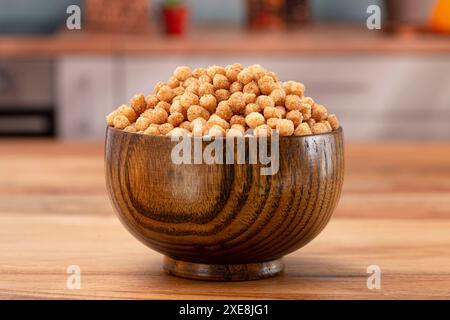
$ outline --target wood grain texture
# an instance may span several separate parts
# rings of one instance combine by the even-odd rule
[[[346,144],[345,156],[346,168],[342,195],[331,221],[323,232],[311,243],[285,258],[286,269],[281,276],[259,281],[224,283],[194,281],[168,276],[161,269],[162,256],[136,241],[123,227],[114,215],[105,189],[103,143],[67,142],[36,140],[1,140],[0,145],[0,299],[42,298],[59,299],[182,299],[268,299],[328,299],[332,298],[373,299],[449,298],[450,276],[450,142],[414,142],[352,143]],[[82,272],[82,290],[68,290],[66,268],[73,264],[80,265]],[[372,264],[380,265],[382,272],[381,290],[368,290],[366,268]]]
[[[250,164],[248,158],[250,146],[249,138],[246,139],[246,164],[175,164],[171,158],[172,149],[179,143],[164,137],[134,134],[108,127],[106,136],[105,159],[107,187],[113,204],[120,219],[130,232],[151,248],[173,259],[186,262],[216,265],[213,278],[217,279],[217,272],[224,271],[222,280],[237,280],[243,277],[230,275],[234,270],[241,275],[243,269],[248,270],[248,279],[259,278],[255,275],[266,276],[267,272],[256,272],[252,276],[249,270],[256,270],[240,264],[252,264],[275,260],[303,246],[319,234],[328,222],[338,201],[342,186],[344,171],[344,151],[342,130],[322,135],[283,138],[279,138],[279,171],[273,175],[263,175],[259,172],[263,164]],[[170,264],[170,270],[178,266],[183,269],[179,272],[187,277],[187,271],[204,270],[204,268],[184,268],[184,263]],[[208,278],[208,272],[198,272],[193,278],[203,277]],[[266,265],[260,264],[261,269],[265,271]],[[222,264],[233,265],[225,268]],[[201,152],[207,147],[205,143]]]

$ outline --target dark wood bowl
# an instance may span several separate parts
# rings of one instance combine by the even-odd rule
[[[343,133],[341,129],[331,133],[299,137],[279,137],[279,172],[274,175],[260,175],[261,164],[174,164],[171,160],[171,150],[177,143],[166,137],[137,134],[109,128],[106,133],[105,161],[107,189],[118,216],[131,233],[149,247],[165,255],[164,268],[168,273],[189,278],[213,280],[244,280],[264,278],[280,273],[283,269],[282,257],[302,247],[318,235],[328,222],[340,196],[344,171],[344,156]]]

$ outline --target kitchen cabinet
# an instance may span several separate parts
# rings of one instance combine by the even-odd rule
[[[57,69],[59,90],[59,133],[64,138],[102,138],[104,134],[104,117],[108,112],[122,103],[127,103],[130,97],[137,93],[148,94],[152,92],[154,84],[169,77],[177,65],[203,66],[213,64],[225,65],[230,63],[239,62],[245,65],[259,63],[277,72],[281,79],[292,79],[304,82],[307,87],[307,93],[326,106],[340,117],[347,140],[382,139],[413,139],[450,138],[450,90],[450,57],[446,55],[374,55],[368,54],[331,56],[327,55],[244,55],[238,54],[216,55],[197,54],[163,55],[156,54],[149,56],[78,56],[74,57],[66,56],[58,59]]]
[[[119,83],[116,77],[115,71],[117,67],[112,57],[106,56],[65,56],[57,59],[55,80],[56,88],[56,99],[58,107],[57,118],[57,126],[58,136],[62,138],[79,139],[85,139],[100,138],[104,136],[105,132],[105,116],[121,101],[125,102],[123,97],[120,93],[120,88],[117,87]]]

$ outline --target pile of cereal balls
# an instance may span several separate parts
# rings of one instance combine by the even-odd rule
[[[146,97],[142,94],[135,95],[131,100],[130,105],[122,105],[108,115],[106,119],[109,126],[131,132],[154,135],[227,136],[242,136],[250,133],[256,136],[267,136],[277,129],[280,136],[299,136],[331,132],[339,128],[339,122],[335,114],[329,114],[324,106],[314,102],[313,98],[304,96],[305,90],[304,84],[293,81],[279,82],[277,75],[257,64],[245,68],[240,64],[234,64],[224,67],[214,65],[207,68],[192,68],[185,66],[178,66],[167,82],[158,82],[154,88],[154,93]]]

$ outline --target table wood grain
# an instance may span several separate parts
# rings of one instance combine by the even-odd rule
[[[329,299],[364,298],[375,299],[450,298],[450,143],[386,143],[348,144],[346,150],[346,172],[342,197],[332,221],[318,238],[304,248],[286,257],[286,270],[283,275],[270,279],[235,283],[194,281],[167,276],[161,269],[162,256],[139,243],[122,227],[114,215],[106,194],[103,169],[103,148],[101,143],[71,143],[34,140],[1,140],[0,146],[0,299],[114,299]],[[366,285],[368,265],[378,265],[381,269],[381,290],[369,290]],[[81,270],[81,289],[69,290],[66,286],[68,276],[67,267],[71,265],[78,265]]]

